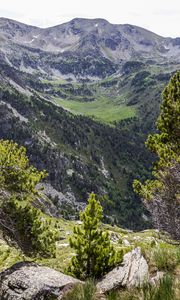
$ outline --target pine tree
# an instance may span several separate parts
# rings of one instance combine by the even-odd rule
[[[98,278],[107,272],[115,263],[115,250],[111,244],[108,232],[104,231],[100,228],[100,222],[103,216],[102,206],[100,204],[96,199],[95,194],[92,192],[88,200],[88,204],[85,209],[80,215],[80,219],[82,222],[82,227],[78,226],[74,227],[74,235],[70,239],[70,246],[76,251],[76,255],[72,257],[70,268],[69,266],[69,271],[78,278],[82,279],[91,278]]]
[[[48,174],[44,171],[39,171],[34,167],[30,165],[28,157],[26,155],[26,150],[23,146],[19,147],[15,142],[0,140],[0,226],[2,229],[4,234],[11,238],[26,254],[46,256],[55,256],[56,247],[55,243],[58,238],[58,230],[54,228],[54,222],[51,222],[50,218],[43,214],[40,210],[33,206],[33,202],[37,197],[44,196],[36,188],[37,183]]]
[[[158,159],[154,166],[153,173],[154,180],[148,180],[143,184],[136,180],[134,182],[134,189],[143,199],[146,206],[152,214],[153,221],[158,228],[165,230],[170,233],[173,238],[180,239],[180,213],[179,215],[180,207],[180,72],[178,71],[171,79],[169,83],[163,91],[163,102],[162,102],[160,115],[157,121],[157,128],[159,131],[157,134],[149,135],[146,144],[152,152],[157,153]]]
[[[6,219],[9,221],[8,228],[13,230],[15,234],[16,242],[25,254],[36,256],[34,255],[39,255],[45,257],[55,257],[56,251],[56,242],[59,237],[58,229],[55,228],[54,223],[52,218],[48,217],[42,213],[39,209],[35,208],[32,204],[27,202],[24,206],[15,198],[11,197],[1,208],[1,216],[3,214],[4,220],[4,224]],[[2,224],[0,221],[0,225]]]
[[[26,193],[28,194],[36,192],[36,186],[38,182],[42,179],[48,175],[45,171],[39,171],[34,167],[29,164],[29,160],[26,154],[26,150],[24,146],[19,147],[18,144],[8,140],[0,140],[0,188],[4,188],[7,190],[14,192]]]

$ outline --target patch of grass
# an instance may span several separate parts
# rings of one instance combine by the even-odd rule
[[[159,246],[154,249],[153,254],[153,259],[155,264],[159,270],[172,271],[175,269],[175,268],[180,262],[179,248],[169,245],[168,247],[167,244],[161,243]]]
[[[63,297],[63,300],[94,300],[98,299],[95,294],[96,294],[96,288],[94,282],[91,280],[87,280],[84,285],[80,284],[78,284],[70,291]]]
[[[169,275],[165,275],[160,281],[159,285],[155,286],[155,287],[150,285],[146,286],[144,286],[143,291],[143,299],[146,300],[176,300],[175,293],[173,286],[173,280],[171,276]]]
[[[102,227],[106,230],[113,232],[119,236],[120,240],[126,239],[130,242],[130,246],[125,246],[117,240],[114,244],[115,249],[119,252],[119,257],[121,262],[122,255],[122,251],[124,256],[124,254],[139,246],[144,256],[147,260],[149,265],[153,267],[153,269],[155,265],[160,270],[164,270],[165,265],[165,270],[168,269],[168,271],[174,269],[174,267],[180,263],[180,252],[179,247],[171,245],[162,241],[158,239],[158,234],[153,230],[144,231],[135,233],[133,231],[132,233],[118,227],[105,224],[102,224]],[[71,258],[74,254],[72,250],[69,245],[67,245],[69,241],[69,237],[73,231],[74,225],[77,225],[76,221],[68,221],[63,219],[59,219],[60,236],[60,240],[57,244],[56,257],[54,258],[36,258],[36,262],[50,267],[63,272],[65,271],[69,263]],[[154,252],[156,253],[160,250],[159,255],[161,256],[162,253],[164,253],[165,259],[164,257],[165,262],[158,261],[158,256],[156,256],[156,261],[154,257]],[[134,237],[140,237],[140,240],[134,240]]]
[[[139,300],[139,294],[138,296],[137,291],[131,290],[133,291],[111,291],[106,297],[107,300]]]
[[[143,289],[134,289],[128,290],[124,289],[116,290],[111,291],[105,295],[101,296],[96,289],[94,282],[90,280],[86,281],[84,285],[80,284],[75,285],[73,289],[69,291],[65,296],[64,294],[63,300],[102,300],[100,299],[109,300],[164,300],[179,300],[178,295],[180,295],[175,292],[175,288],[173,284],[173,278],[168,274],[166,274],[155,287],[149,284],[144,285]]]
[[[20,251],[13,247],[8,246],[4,241],[0,239],[0,272],[13,265],[14,264],[19,261],[23,261],[24,260],[24,256],[23,255]]]
[[[83,286],[80,284],[77,285],[62,298],[62,300],[84,300],[83,293]]]
[[[180,264],[180,246],[178,246],[176,251],[176,255],[178,264]]]
[[[134,117],[136,113],[136,110],[134,106],[127,106],[124,104],[111,103],[113,101],[107,98],[101,97],[94,101],[90,102],[85,102],[73,101],[56,98],[54,98],[54,101],[59,105],[65,109],[73,113],[78,115],[79,114],[83,115],[88,116],[106,123],[111,123],[115,121],[119,121],[128,118]]]

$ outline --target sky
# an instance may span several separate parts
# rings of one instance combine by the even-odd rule
[[[6,0],[2,0],[0,6],[0,17],[4,17],[16,20],[24,23],[41,27],[48,27],[60,24],[69,21],[75,17],[90,18],[103,18],[114,24],[130,24],[139,26],[145,28],[165,37],[180,37],[180,0]]]

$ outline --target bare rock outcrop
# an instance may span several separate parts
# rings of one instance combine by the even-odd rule
[[[10,268],[1,273],[0,274],[0,299],[3,300],[42,300],[57,299],[61,299],[64,293],[68,290],[74,286],[74,284],[79,283],[80,281],[70,276],[68,276],[60,272],[54,270],[50,268],[37,265],[37,264],[25,262],[21,262],[16,264]]]
[[[124,255],[123,263],[119,266],[115,268],[102,278],[102,280],[98,282],[97,287],[98,290],[103,293],[122,286],[126,286],[128,288],[135,286],[136,287],[141,286],[144,282],[149,280],[148,264],[147,263],[141,252],[141,251],[140,247],[136,248],[132,251]]]

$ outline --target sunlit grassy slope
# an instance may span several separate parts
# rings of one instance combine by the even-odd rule
[[[43,79],[40,84],[45,85],[41,90],[41,96],[50,100],[67,110],[76,115],[81,115],[88,116],[98,121],[108,124],[112,124],[113,122],[134,117],[135,115],[141,118],[147,116],[149,120],[152,116],[157,114],[159,109],[159,104],[161,100],[161,93],[170,76],[177,66],[171,65],[144,64],[140,69],[136,67],[136,62],[129,62],[129,69],[124,67],[124,70],[121,75],[111,76],[95,81],[80,82],[71,80],[71,81],[61,78]]]
[[[103,122],[109,123],[132,117],[134,117],[136,112],[134,106],[127,106],[123,104],[116,104],[112,105],[112,101],[106,98],[103,98],[103,97],[91,102],[84,102],[67,100],[56,98],[54,99],[56,103],[71,112],[75,114],[81,114],[87,116],[94,117],[92,118],[97,119]]]
[[[123,251],[123,253],[129,252],[136,247],[141,247],[143,254],[149,262],[150,269],[158,266],[158,270],[164,270],[164,264],[167,263],[169,270],[176,268],[176,266],[179,266],[180,260],[180,256],[179,249],[178,245],[173,245],[172,241],[168,239],[166,235],[161,234],[155,230],[147,230],[139,232],[134,232],[120,228],[116,226],[112,226],[105,224],[100,225],[106,230],[108,230],[114,246],[117,251]],[[58,221],[60,228],[60,238],[57,243],[56,254],[56,258],[29,257],[24,255],[20,250],[8,245],[6,241],[3,238],[1,230],[0,231],[0,272],[16,263],[24,260],[27,261],[32,261],[58,270],[64,272],[69,264],[71,258],[74,254],[74,251],[70,248],[69,243],[69,238],[73,232],[73,227],[79,223],[75,221],[68,221],[63,219],[59,219]],[[159,261],[162,254],[166,256],[163,262]],[[158,251],[159,256],[157,261],[157,254]]]

